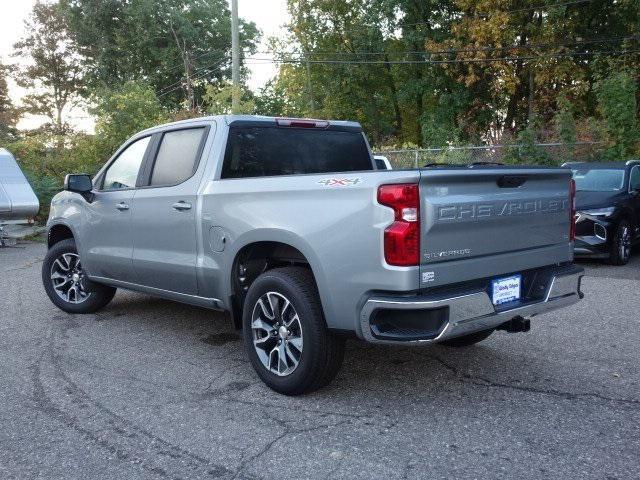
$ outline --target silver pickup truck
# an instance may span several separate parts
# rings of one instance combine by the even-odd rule
[[[44,287],[52,302],[67,313],[90,313],[105,307],[119,287],[230,313],[235,326],[242,331],[247,354],[260,378],[273,389],[292,396],[328,385],[341,366],[345,338],[352,335],[369,342],[408,345],[438,343],[454,347],[471,345],[488,337],[494,330],[528,331],[529,317],[577,302],[583,270],[573,265],[573,183],[569,169],[480,166],[402,170],[377,170],[361,126],[352,122],[243,116],[216,116],[172,123],[143,131],[128,140],[95,176],[68,175],[64,190],[53,198],[48,225],[48,252],[41,271]]]

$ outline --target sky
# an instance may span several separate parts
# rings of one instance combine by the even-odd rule
[[[288,20],[286,5],[286,0],[238,0],[239,16],[248,21],[253,21],[262,32],[264,41],[271,36],[280,36],[283,32],[283,26]],[[16,61],[11,56],[13,44],[19,40],[24,33],[24,21],[28,16],[36,0],[0,0],[0,58],[4,64]],[[251,89],[256,90],[277,73],[275,65],[267,63],[249,65],[251,76],[248,82]],[[93,131],[93,121],[84,109],[76,109],[68,113],[68,121],[77,128],[87,131]],[[18,128],[34,128],[43,122],[43,118],[27,114],[19,124]],[[9,80],[10,95],[18,105],[25,92]]]

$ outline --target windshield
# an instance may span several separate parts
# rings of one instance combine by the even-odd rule
[[[582,191],[609,192],[622,190],[624,186],[624,170],[616,169],[572,169],[574,179],[576,183],[576,191]]]

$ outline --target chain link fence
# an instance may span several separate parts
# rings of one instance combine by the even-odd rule
[[[394,169],[416,168],[431,164],[513,163],[516,158],[518,163],[529,164],[539,163],[547,165],[559,165],[567,161],[595,161],[600,159],[603,146],[601,142],[578,142],[572,146],[561,143],[543,143],[532,145],[507,145],[473,146],[419,149],[379,150],[373,153],[387,157]]]

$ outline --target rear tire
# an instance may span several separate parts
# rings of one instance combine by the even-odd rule
[[[480,331],[471,334],[442,341],[438,342],[439,344],[450,347],[465,347],[473,345],[482,341],[488,338],[494,331],[492,328],[488,330]]]
[[[112,299],[116,292],[115,288],[89,282],[85,277],[74,239],[66,239],[55,244],[49,249],[45,257],[42,268],[42,280],[45,291],[52,302],[59,308],[68,313],[82,314],[93,313],[107,305]]]
[[[300,267],[287,267],[270,270],[260,275],[250,286],[245,299],[243,313],[243,338],[246,351],[254,369],[263,382],[273,390],[286,395],[298,395],[311,392],[329,384],[340,370],[344,354],[344,340],[334,335],[327,329],[313,275],[309,269]]]
[[[609,263],[616,266],[621,266],[628,263],[631,255],[631,225],[625,220],[621,220],[617,227],[612,241],[609,259]]]

